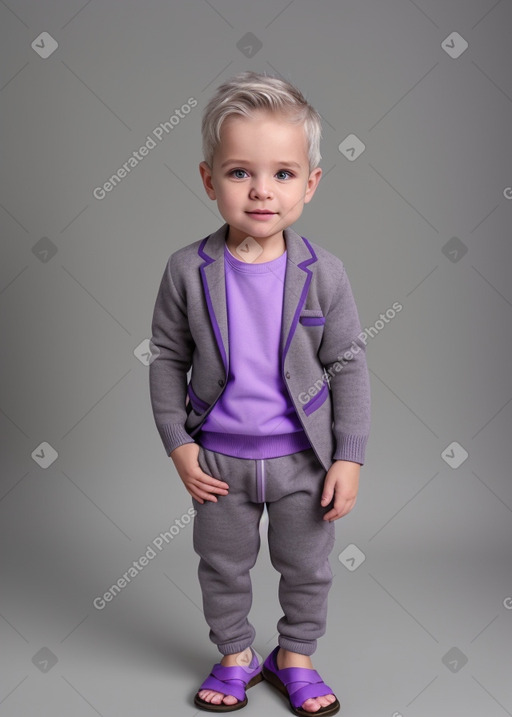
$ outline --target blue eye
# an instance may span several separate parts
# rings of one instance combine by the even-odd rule
[[[293,176],[292,173],[286,170],[280,170],[277,174],[276,172],[276,176],[278,175],[282,175],[284,174],[289,176],[287,177],[291,177]]]
[[[245,170],[239,169],[235,169],[230,172],[230,175],[232,175],[238,178],[242,179],[244,177],[236,176],[236,173],[239,173],[246,174]]]

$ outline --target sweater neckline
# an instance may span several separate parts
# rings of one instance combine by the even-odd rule
[[[286,262],[287,251],[286,250],[278,257],[270,261],[257,263],[249,263],[237,258],[228,248],[226,243],[224,252],[225,258],[233,269],[241,272],[257,274],[258,273],[267,273],[274,270],[282,264]]]

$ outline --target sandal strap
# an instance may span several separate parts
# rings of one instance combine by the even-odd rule
[[[333,690],[323,682],[315,682],[299,688],[292,692],[289,691],[289,698],[294,708],[300,708],[307,699],[333,694]]]
[[[242,701],[246,698],[244,686],[236,682],[232,682],[229,680],[219,680],[211,673],[204,681],[200,687],[199,691],[204,689],[216,691],[226,695],[233,695],[237,700]]]
[[[308,668],[293,667],[278,669],[275,663],[276,670],[272,670],[287,689],[290,701],[294,708],[300,708],[307,699],[323,696],[330,694],[334,694],[333,690],[323,681],[320,675],[316,670]]]
[[[210,674],[200,686],[199,690],[209,689],[234,696],[238,701],[242,701],[246,698],[245,688],[250,680],[257,674],[257,668],[253,671],[249,671],[243,667],[239,666],[225,666],[220,663],[214,665]]]
[[[257,667],[255,670],[249,670],[239,665],[229,666],[224,666],[218,663],[213,666],[211,674],[213,675],[222,681],[230,681],[234,680],[242,682],[245,685],[253,678],[257,671]]]
[[[322,678],[317,671],[309,668],[291,667],[287,668],[284,668],[280,670],[276,670],[276,674],[288,689],[288,686],[296,682],[304,682],[311,683],[322,682]]]

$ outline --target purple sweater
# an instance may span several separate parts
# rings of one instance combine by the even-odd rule
[[[290,398],[279,371],[279,347],[287,251],[272,261],[257,264],[244,262],[236,257],[224,246],[226,298],[228,319],[230,365],[227,385],[219,400],[205,420],[196,439],[204,448],[242,458],[268,458],[291,454],[311,447]]]

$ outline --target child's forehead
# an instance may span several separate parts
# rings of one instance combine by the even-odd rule
[[[266,137],[271,138],[278,144],[287,144],[299,151],[307,150],[307,138],[305,128],[303,123],[292,122],[289,117],[281,113],[272,112],[265,110],[258,110],[249,117],[243,115],[233,114],[225,118],[220,130],[220,139],[218,147],[221,151],[229,145],[245,144],[261,134],[260,129],[264,132]]]

